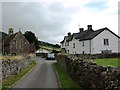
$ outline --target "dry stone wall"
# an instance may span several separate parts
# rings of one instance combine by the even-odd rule
[[[2,73],[2,79],[6,78],[10,76],[18,74],[19,72],[27,66],[31,64],[32,63],[32,59],[24,58],[26,59],[18,60],[9,60],[11,59],[7,60],[1,60],[2,64],[2,71],[1,69]]]
[[[93,55],[89,54],[69,54],[69,56],[81,58],[79,59],[91,59],[104,58],[110,58],[119,57],[120,59],[120,53],[113,53],[109,54],[105,53],[106,54],[91,54]]]
[[[120,89],[120,68],[110,67],[99,66],[94,63],[90,63],[86,62],[83,60],[75,58],[69,57],[66,55],[62,55],[60,54],[56,56],[58,62],[61,66],[63,68],[67,71],[68,71],[68,72],[72,78],[73,79],[78,83],[81,85],[82,85],[87,89],[93,89],[98,90],[96,89],[107,90],[115,90],[113,89],[117,90]]]

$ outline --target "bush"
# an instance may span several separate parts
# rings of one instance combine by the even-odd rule
[[[12,56],[16,56],[18,54],[14,53],[11,53]]]
[[[53,53],[59,53],[61,52],[54,49],[50,52]]]

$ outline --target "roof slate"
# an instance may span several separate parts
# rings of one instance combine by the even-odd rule
[[[95,31],[93,30],[88,30],[88,29],[84,31],[76,33],[74,33],[70,36],[65,36],[63,41],[60,42],[63,43],[64,43],[65,38],[67,42],[71,41],[74,36],[75,39],[79,39],[79,41],[87,40],[91,40],[92,39],[102,32],[102,31],[107,30],[111,32],[113,34],[119,38],[120,38],[119,36],[114,33],[106,27],[104,28],[102,28]]]
[[[101,30],[97,30],[95,31],[91,30],[86,33],[80,38],[79,37],[79,41],[86,40],[91,40],[92,39],[103,31],[103,29],[99,29]]]

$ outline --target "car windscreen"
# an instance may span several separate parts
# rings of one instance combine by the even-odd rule
[[[48,57],[54,57],[54,54],[48,54]]]

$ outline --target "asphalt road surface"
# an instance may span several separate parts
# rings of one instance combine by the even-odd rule
[[[24,77],[15,85],[12,87],[13,89],[16,88],[58,88],[58,84],[56,75],[54,69],[52,65],[55,61],[48,60],[44,60],[43,58],[38,57],[36,58],[35,59],[37,63],[34,69]]]

